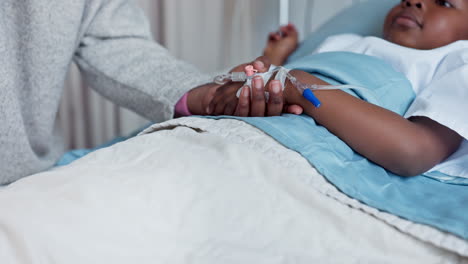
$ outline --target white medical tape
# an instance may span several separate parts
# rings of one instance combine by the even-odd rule
[[[258,76],[262,77],[265,85],[271,78],[274,73],[277,73],[275,77],[275,80],[279,80],[280,81],[282,85],[282,89],[284,90],[287,76],[290,71],[291,70],[280,66],[271,65],[268,71],[269,72],[255,74],[255,77]],[[236,96],[239,98],[243,87],[247,85],[250,89],[251,93],[253,88],[252,85],[252,79],[248,79],[244,84],[237,92]],[[269,92],[265,90],[265,97],[268,102],[269,96]]]
[[[280,68],[275,77],[275,80],[279,80],[281,84],[283,90],[285,89],[285,85],[286,79],[288,74],[291,70],[280,66],[279,68]]]

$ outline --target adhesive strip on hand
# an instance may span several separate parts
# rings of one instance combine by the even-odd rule
[[[241,93],[242,88],[247,85],[250,89],[251,93],[252,91],[252,81],[253,79],[254,77],[258,76],[262,77],[264,84],[266,84],[271,78],[275,71],[278,67],[274,65],[271,65],[268,71],[264,73],[257,73],[251,78],[247,78],[247,79],[244,84],[237,92],[236,96],[239,98]]]

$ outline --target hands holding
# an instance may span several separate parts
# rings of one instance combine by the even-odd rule
[[[191,112],[195,114],[206,115],[227,115],[261,117],[264,116],[276,116],[280,115],[284,112],[296,114],[301,114],[303,111],[302,107],[295,105],[286,105],[282,87],[280,81],[272,80],[265,85],[262,77],[255,77],[252,82],[252,89],[249,87],[237,82],[230,82],[222,86],[211,84],[199,87],[191,91],[188,96],[188,106]],[[269,60],[265,57],[261,57],[251,63],[257,71],[262,73],[267,71],[270,67]],[[242,64],[231,71],[243,71],[248,64]],[[269,98],[266,102],[265,91],[269,91]],[[235,94],[242,88],[239,98]]]
[[[252,81],[252,89],[247,86],[242,86],[238,83],[229,83],[219,88],[215,94],[209,105],[209,115],[227,115],[260,117],[265,116],[277,116],[285,112],[297,114],[302,114],[302,108],[298,106],[287,106],[284,95],[282,84],[276,80],[271,80],[265,84],[263,78],[259,77],[255,77]],[[265,56],[257,58],[252,64],[258,72],[262,73],[268,71],[270,64],[269,60]],[[236,97],[236,92],[242,88],[239,98]],[[269,92],[269,97],[267,102],[265,95],[265,91]],[[243,70],[244,65],[235,68],[235,70]]]

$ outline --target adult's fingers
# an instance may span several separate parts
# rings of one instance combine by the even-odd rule
[[[268,84],[269,98],[267,108],[267,116],[277,116],[281,115],[283,108],[283,94],[281,86],[281,82],[277,80],[273,80]]]
[[[238,116],[245,117],[249,116],[250,108],[250,87],[248,86],[244,86],[242,89],[241,94],[239,98],[237,108],[235,112],[235,115]]]
[[[260,77],[254,77],[253,81],[252,82],[253,90],[252,88],[251,109],[251,116],[256,117],[263,117],[265,114],[266,103],[265,101],[264,84],[263,79]]]
[[[226,105],[224,111],[224,115],[232,116],[235,112],[237,104],[238,106],[238,101],[240,101],[236,98],[232,98]]]
[[[236,83],[230,82],[226,84],[217,89],[215,93],[214,97],[209,104],[208,108],[207,109],[207,114],[210,115],[220,115],[224,114],[224,111],[226,106],[235,96],[237,92],[237,90],[241,87],[241,83]]]
[[[220,88],[220,85],[212,85],[214,86],[210,87],[206,95],[202,99],[202,108],[205,113],[206,114],[210,114],[208,109],[210,104],[213,100],[217,90]]]

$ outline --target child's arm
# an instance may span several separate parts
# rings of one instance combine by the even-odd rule
[[[413,117],[408,120],[395,113],[364,101],[339,90],[323,91],[314,92],[322,103],[321,108],[316,108],[299,93],[299,91],[288,82],[284,94],[286,103],[299,105],[303,107],[305,112],[319,123],[348,144],[352,148],[363,156],[398,175],[407,176],[418,175],[425,172],[448,157],[457,150],[461,143],[463,138],[452,130],[426,117]],[[290,71],[298,80],[304,83],[327,84],[321,80],[303,71]]]
[[[277,32],[273,32],[269,34],[267,44],[264,50],[263,55],[273,64],[279,66],[284,64],[289,56],[295,51],[298,45],[298,39],[299,41],[298,33],[294,25],[288,23],[288,25],[280,27]]]

